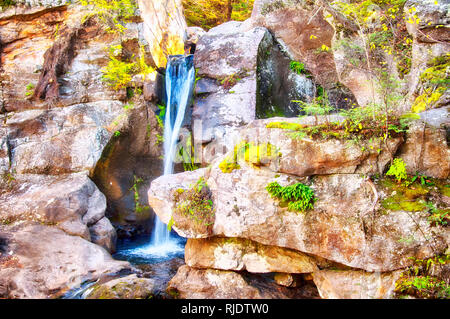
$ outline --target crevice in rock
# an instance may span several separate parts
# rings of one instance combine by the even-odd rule
[[[83,30],[94,23],[94,19],[90,18],[80,25],[73,29],[62,31],[61,37],[56,42],[44,55],[44,63],[37,86],[36,87],[33,96],[34,99],[40,99],[52,103],[59,99],[59,86],[58,77],[65,73],[70,66],[77,53],[77,46],[79,42],[80,35],[87,31]]]

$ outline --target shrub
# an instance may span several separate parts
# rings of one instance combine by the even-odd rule
[[[132,73],[135,68],[136,63],[132,62],[130,63],[121,61],[116,58],[112,55],[110,55],[110,60],[107,66],[101,69],[103,75],[102,80],[108,83],[114,90],[118,90],[126,87],[128,83],[132,80]]]
[[[387,173],[385,174],[388,176],[395,176],[396,179],[399,184],[403,178],[405,181],[407,178],[406,168],[403,159],[399,158],[395,158]]]

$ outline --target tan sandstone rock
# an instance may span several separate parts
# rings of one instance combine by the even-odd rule
[[[225,270],[235,270],[239,271],[244,270],[253,273],[284,272],[285,273],[313,273],[317,268],[315,260],[309,256],[296,251],[280,247],[262,245],[252,241],[238,238],[219,238],[215,237],[206,239],[188,239],[185,249],[185,261],[188,266],[196,268],[211,268]]]

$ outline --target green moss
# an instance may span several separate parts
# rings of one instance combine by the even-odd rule
[[[445,196],[450,197],[450,185],[446,182],[440,180],[436,180],[435,183],[436,187],[440,190],[438,191]]]
[[[418,182],[415,182],[407,186],[404,184],[399,184],[394,181],[390,179],[385,179],[381,181],[381,185],[388,190],[392,194],[381,202],[383,208],[388,210],[395,211],[408,211],[413,212],[424,211],[427,209],[426,200],[426,195],[430,192],[430,187],[426,185],[422,185]]]
[[[450,53],[437,57],[427,63],[428,68],[420,74],[420,81],[423,89],[421,93],[414,102],[412,107],[412,111],[418,113],[435,106],[444,94],[448,88],[450,81],[448,77],[448,73],[450,69]]]
[[[307,126],[298,123],[284,122],[271,122],[266,125],[267,128],[276,128],[281,129],[297,131],[302,130]]]

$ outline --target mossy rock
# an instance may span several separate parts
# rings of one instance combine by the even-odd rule
[[[139,278],[134,274],[126,277],[115,279],[102,284],[96,285],[86,298],[89,299],[148,299],[153,297],[154,291],[154,281],[150,279],[144,278]]]
[[[172,217],[173,225],[179,229],[192,232],[196,234],[203,234],[205,237],[211,234],[215,219],[215,211],[211,191],[203,178],[200,178],[195,185],[184,191],[176,190],[173,193],[173,197],[176,204]]]

